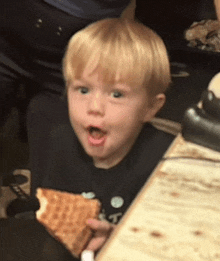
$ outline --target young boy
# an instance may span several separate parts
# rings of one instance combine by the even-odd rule
[[[63,62],[63,71],[66,84],[66,88],[69,118],[71,125],[66,121],[61,122],[57,118],[57,126],[53,128],[46,143],[40,147],[44,159],[36,161],[40,157],[39,147],[34,149],[31,155],[33,180],[31,189],[35,192],[36,187],[45,187],[82,194],[89,198],[98,198],[102,204],[102,211],[101,218],[111,222],[89,220],[90,226],[98,232],[88,245],[88,249],[97,250],[105,240],[113,225],[117,223],[148,178],[171,142],[173,137],[158,130],[148,123],[162,107],[165,101],[165,92],[171,82],[169,62],[165,46],[161,38],[148,28],[137,22],[115,18],[102,20],[92,24],[77,33],[70,39]],[[36,115],[29,113],[29,136],[34,138],[35,129],[30,127],[30,122],[32,117],[32,127]],[[49,109],[48,115],[58,114],[53,110]],[[50,108],[57,108],[58,104],[53,104]],[[47,106],[50,102],[48,97]],[[39,121],[43,125],[43,120]],[[40,108],[38,99],[38,108]]]

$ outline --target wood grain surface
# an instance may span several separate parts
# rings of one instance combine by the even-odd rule
[[[166,160],[162,161],[157,167],[153,173],[150,179],[145,185],[129,209],[113,234],[103,249],[97,257],[96,261],[132,261],[136,260],[141,261],[164,261],[168,260],[177,261],[199,261],[204,260],[211,261],[220,260],[220,154],[212,150],[184,141],[179,134],[165,155]]]

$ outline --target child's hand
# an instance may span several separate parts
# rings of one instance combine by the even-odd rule
[[[112,231],[113,231],[115,227],[116,226],[112,224],[107,222],[108,221],[102,221],[94,219],[88,219],[87,223],[95,232],[93,237],[86,248],[87,250],[91,250],[95,252],[96,252],[101,249],[101,248],[109,237]]]

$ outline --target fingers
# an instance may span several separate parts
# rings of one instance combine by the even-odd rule
[[[105,232],[109,232],[107,233],[111,232],[111,231],[114,227],[115,226],[105,221],[102,221],[94,219],[89,219],[88,218],[87,223],[92,229],[97,231],[97,230],[104,233]]]
[[[87,250],[91,250],[95,252],[99,250],[104,244],[108,238],[113,229],[114,229],[115,225],[113,225],[105,221],[101,221],[94,219],[89,219],[87,222],[87,223],[95,232],[93,237],[90,241],[86,248]]]
[[[106,242],[107,238],[105,237],[94,237],[96,238],[92,238],[86,248],[86,250],[90,250],[91,251],[96,252],[101,249],[105,242]]]

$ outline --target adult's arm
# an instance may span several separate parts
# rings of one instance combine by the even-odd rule
[[[136,0],[131,0],[129,4],[125,9],[121,15],[122,18],[125,18],[134,20],[135,16]]]
[[[217,18],[220,22],[220,0],[214,0],[214,4]]]

